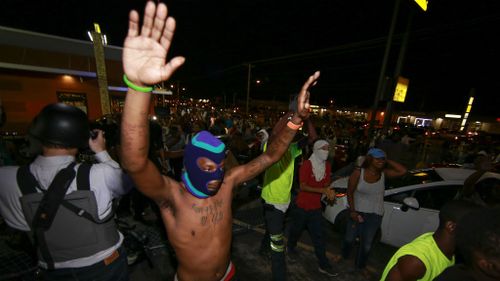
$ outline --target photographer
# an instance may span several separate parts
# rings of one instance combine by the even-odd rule
[[[122,246],[123,236],[116,228],[111,200],[127,192],[130,182],[118,165],[106,151],[105,141],[102,130],[97,130],[95,138],[90,138],[90,129],[86,114],[78,108],[59,103],[48,105],[35,117],[29,134],[42,144],[42,153],[30,164],[22,167],[12,166],[0,167],[1,186],[0,193],[0,213],[10,227],[30,233],[36,242],[40,268],[45,280],[128,280],[126,257]],[[77,151],[87,146],[95,153],[96,164],[76,163]]]

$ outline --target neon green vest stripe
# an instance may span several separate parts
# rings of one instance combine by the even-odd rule
[[[426,270],[424,277],[418,280],[427,281],[431,281],[445,269],[455,263],[455,258],[453,257],[451,261],[443,254],[437,245],[433,237],[433,233],[429,232],[421,235],[409,243],[401,247],[388,262],[380,280],[383,281],[385,280],[389,272],[401,257],[408,255],[414,256],[424,263]]]

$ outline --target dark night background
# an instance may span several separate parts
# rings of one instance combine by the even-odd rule
[[[286,100],[299,89],[305,78],[317,69],[322,70],[322,76],[312,95],[313,103],[325,103],[332,98],[338,106],[368,107],[373,103],[395,0],[303,0],[276,1],[270,0],[235,0],[231,1],[174,0],[166,1],[171,15],[177,19],[177,30],[170,55],[184,55],[187,59],[185,66],[173,77],[193,95],[207,97],[226,95],[229,102],[234,97],[244,99],[246,95],[247,63],[253,63],[252,78],[262,80],[262,84],[252,84],[251,98]],[[471,115],[500,117],[498,88],[500,55],[500,0],[459,1],[453,0],[429,0],[428,12],[421,11],[413,0],[401,0],[395,35],[386,75],[393,76],[402,37],[411,9],[415,10],[402,76],[410,79],[406,103],[396,105],[396,110],[441,111],[462,114],[471,88],[476,88],[476,97]],[[77,1],[71,0],[57,1],[1,0],[0,25],[43,33],[85,40],[93,22],[98,22],[110,45],[121,46],[127,29],[128,10],[135,8],[142,12],[145,1],[136,0],[110,1]]]

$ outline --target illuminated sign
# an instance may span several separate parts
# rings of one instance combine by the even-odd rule
[[[428,127],[432,126],[432,119],[428,118],[415,118],[414,126],[415,125],[417,127]]]
[[[427,9],[428,1],[426,0],[414,0],[420,8],[424,11],[428,10]]]
[[[464,116],[461,123],[460,130],[461,131],[463,131],[465,127],[467,120],[471,111],[472,105],[474,100],[474,96],[470,96],[467,106],[465,111]]]
[[[458,119],[462,117],[461,115],[455,114],[445,114],[445,118],[451,118]]]
[[[394,93],[393,100],[394,101],[403,103],[405,100],[406,95],[408,87],[409,81],[409,79],[402,77],[398,77],[398,80],[396,88]]]
[[[96,33],[101,33],[101,31],[100,27],[98,23],[94,23],[94,29]]]
[[[468,105],[472,105],[473,101],[474,101],[474,97],[470,97],[469,100]]]

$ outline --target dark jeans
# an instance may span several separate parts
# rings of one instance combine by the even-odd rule
[[[321,268],[332,268],[326,256],[326,249],[323,229],[322,225],[323,219],[321,209],[313,210],[305,210],[296,206],[292,210],[292,222],[288,239],[288,249],[293,250],[296,246],[299,239],[304,228],[307,227],[309,233],[315,250],[315,254]]]
[[[368,257],[369,252],[371,248],[373,240],[377,232],[381,225],[382,217],[383,216],[371,213],[366,213],[358,212],[364,219],[364,223],[358,223],[353,220],[349,217],[346,227],[346,232],[343,240],[341,249],[343,258],[348,259],[354,242],[357,236],[359,239],[359,246],[357,252],[355,261],[355,265],[357,269],[361,269],[365,267]]]
[[[266,224],[266,232],[261,243],[261,251],[271,251],[272,272],[273,280],[276,281],[286,280],[286,271],[284,237],[284,223],[285,213],[277,209],[272,205],[264,203],[264,216]]]
[[[119,255],[112,263],[105,265],[103,261],[97,263],[89,266],[78,268],[67,268],[52,270],[42,270],[42,280],[46,281],[50,280],[59,281],[77,280],[78,281],[127,281],[129,280],[127,264],[127,256],[124,247],[122,246],[118,249]]]

